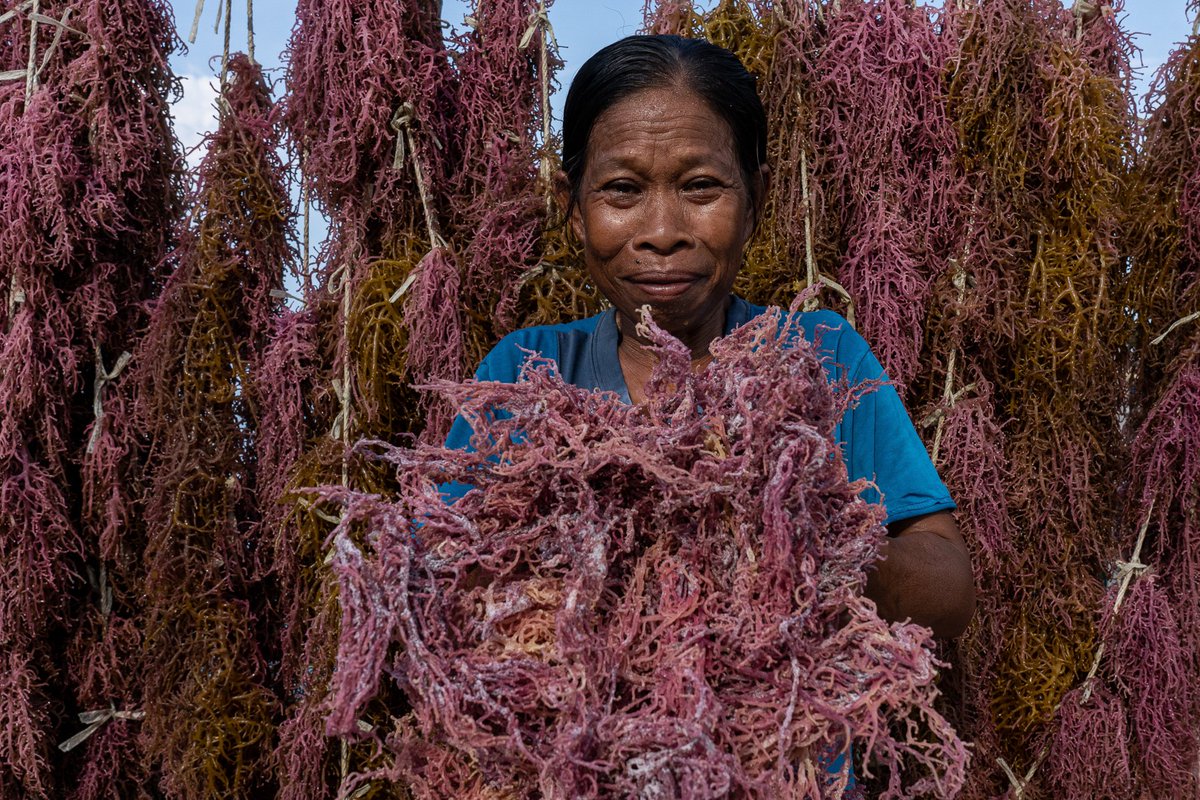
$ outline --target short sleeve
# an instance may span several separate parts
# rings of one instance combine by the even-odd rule
[[[458,413],[453,422],[444,444],[445,448],[469,451],[473,450],[470,443],[473,430],[471,426],[462,415]],[[497,350],[493,349],[480,364],[473,377],[477,381],[489,381],[496,380],[492,375],[493,370],[490,361]],[[455,491],[455,499],[467,490],[463,486],[460,491]]]
[[[869,488],[861,494],[868,502],[881,502],[886,511],[886,524],[938,511],[955,509],[955,504],[931,461],[897,392],[874,355],[867,349],[850,372],[852,387],[871,381],[880,381],[878,388],[863,395],[855,407],[848,411],[839,428],[845,439],[843,443],[849,477],[853,480],[864,478],[874,483],[876,488]]]
[[[485,356],[473,376],[476,381],[494,381],[504,383],[515,383],[519,378],[523,365],[534,353],[553,360],[558,358],[557,338],[552,335],[543,335],[541,329],[526,329],[507,335]],[[444,447],[472,452],[471,439],[474,433],[473,428],[462,415],[458,413],[445,440]],[[447,502],[453,503],[467,492],[472,486],[459,482],[449,482],[438,485]]]

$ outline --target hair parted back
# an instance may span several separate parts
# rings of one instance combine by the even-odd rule
[[[563,120],[563,164],[570,186],[573,205],[586,167],[588,141],[597,119],[609,108],[638,91],[674,86],[678,86],[699,95],[731,129],[737,158],[749,186],[767,157],[767,118],[756,88],[756,80],[734,53],[705,40],[671,35],[632,35],[604,47],[585,62],[572,81],[565,104]]]

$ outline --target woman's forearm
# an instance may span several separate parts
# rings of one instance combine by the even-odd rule
[[[968,551],[950,512],[939,512],[927,516],[900,522],[891,527],[879,561],[869,573],[865,595],[876,603],[881,617],[889,621],[909,620],[931,628],[936,636],[947,639],[957,636],[966,629],[975,609],[975,590]]]

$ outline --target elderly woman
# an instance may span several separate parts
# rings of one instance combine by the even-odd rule
[[[515,382],[530,351],[555,361],[564,380],[578,386],[615,392],[628,402],[638,403],[655,364],[655,354],[635,331],[639,308],[648,305],[656,322],[690,348],[695,370],[704,369],[712,342],[765,310],[731,294],[747,243],[756,226],[771,181],[766,159],[767,120],[752,77],[732,53],[703,41],[671,36],[631,36],[602,49],[584,64],[571,85],[564,112],[563,172],[556,188],[583,250],[588,273],[612,307],[598,316],[570,323],[519,330],[504,338],[478,367],[478,380]],[[974,588],[967,549],[950,512],[955,506],[929,459],[894,388],[885,384],[848,412],[835,430],[851,479],[867,478],[878,488],[863,492],[867,500],[884,504],[889,538],[865,590],[886,620],[912,619],[946,638],[961,634],[974,612]],[[818,327],[829,380],[849,379],[851,385],[887,378],[865,341],[836,313],[819,311],[801,313],[798,321],[810,341]],[[471,429],[460,417],[448,437],[448,447],[468,448]]]

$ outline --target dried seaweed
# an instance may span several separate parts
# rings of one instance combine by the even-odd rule
[[[1001,566],[1004,592],[972,634],[967,649],[978,707],[980,756],[969,796],[990,796],[1010,783],[1034,793],[1033,777],[1045,756],[1044,733],[1066,694],[1087,673],[1096,645],[1094,612],[1103,596],[1097,576],[1116,547],[1116,489],[1121,461],[1121,355],[1129,334],[1128,319],[1116,298],[1123,276],[1118,254],[1123,185],[1133,151],[1127,64],[1116,44],[1122,36],[1111,13],[1082,26],[1056,2],[963,4],[948,9],[947,26],[963,43],[949,79],[949,110],[959,130],[961,161],[972,189],[968,234],[959,263],[937,292],[958,300],[948,315],[935,313],[929,323],[933,354],[952,351],[975,366],[978,377],[954,375],[953,361],[938,371],[947,376],[923,389],[932,406],[970,397],[982,378],[993,388],[996,419],[1006,427],[1001,446],[1008,479],[990,490],[1005,499],[1010,550]],[[968,521],[978,554],[996,546],[995,508],[993,518]],[[975,504],[952,481],[950,490],[969,504]]]
[[[119,557],[132,551],[120,537],[134,488],[124,461],[126,434],[114,420],[124,400],[105,390],[144,319],[143,303],[157,290],[164,253],[179,206],[174,144],[166,110],[177,89],[166,60],[176,43],[163,2],[46,2],[0,4],[0,72],[26,74],[0,82],[0,343],[5,368],[0,377],[0,499],[4,566],[0,579],[0,646],[6,654],[5,677],[0,683],[0,794],[25,797],[95,796],[104,780],[118,793],[137,783],[138,768],[126,765],[133,728],[125,718],[116,719],[86,744],[94,754],[81,768],[76,753],[63,757],[52,737],[75,724],[65,714],[126,706],[137,697],[120,672],[90,668],[94,664],[137,669],[126,619],[134,589]]]
[[[1121,290],[1130,313],[1129,382],[1122,412],[1133,440],[1123,474],[1123,543],[1112,561],[1110,587],[1100,606],[1101,643],[1094,658],[1084,692],[1109,691],[1122,701],[1129,751],[1109,768],[1133,775],[1134,784],[1155,796],[1172,797],[1196,794],[1200,742],[1193,721],[1200,716],[1200,657],[1200,618],[1197,514],[1200,465],[1194,456],[1200,446],[1200,338],[1186,323],[1200,296],[1196,291],[1200,250],[1194,211],[1197,178],[1195,134],[1200,123],[1195,100],[1200,87],[1197,59],[1200,41],[1194,34],[1176,48],[1154,80],[1140,150],[1126,190],[1131,210],[1127,232],[1128,278]],[[1094,759],[1105,740],[1077,737],[1060,744],[1068,760]],[[1078,786],[1093,785],[1092,794],[1103,790],[1102,775],[1082,771]],[[1106,50],[1123,52],[1122,39],[1111,36]],[[1063,715],[1077,714],[1064,700]]]
[[[563,262],[558,246],[538,241],[551,209],[546,198],[554,165],[547,104],[558,59],[543,2],[508,0],[474,8],[467,30],[443,42],[436,3],[414,2],[385,7],[359,2],[301,4],[291,44],[289,123],[311,194],[332,218],[331,241],[316,289],[306,298],[308,327],[288,349],[305,360],[303,393],[309,404],[303,415],[291,413],[293,429],[304,433],[303,453],[290,448],[287,483],[276,487],[286,509],[276,532],[276,575],[292,594],[282,655],[289,717],[282,728],[280,756],[288,797],[326,795],[346,774],[379,767],[370,748],[344,741],[339,747],[323,737],[325,690],[333,665],[336,594],[325,559],[330,517],[308,507],[298,488],[332,482],[371,491],[388,491],[392,481],[381,470],[346,456],[345,446],[363,436],[390,437],[409,433],[440,442],[454,415],[446,400],[412,391],[411,383],[460,378],[499,337],[549,304],[520,295],[527,287],[545,291],[545,264]],[[397,696],[364,715],[374,725],[405,701]]]
[[[145,735],[147,758],[160,772],[163,792],[181,798],[260,796],[272,786],[271,752],[276,706],[260,642],[262,603],[256,578],[262,571],[259,541],[252,534],[259,516],[255,465],[256,433],[262,417],[257,373],[280,302],[272,294],[294,254],[287,232],[291,214],[278,159],[279,119],[257,65],[239,54],[228,61],[227,80],[220,97],[220,120],[199,170],[191,224],[181,234],[175,268],[153,310],[149,330],[137,352],[138,420],[149,440],[146,507]]]
[[[416,268],[426,254],[443,244],[449,211],[435,189],[450,185],[460,161],[457,87],[438,19],[439,3],[423,1],[387,4],[340,0],[336,2],[300,2],[289,47],[286,121],[293,146],[299,154],[306,195],[331,218],[330,238],[307,295],[305,315],[283,330],[272,351],[271,374],[296,380],[294,389],[278,382],[271,391],[290,396],[289,433],[304,442],[301,453],[292,444],[270,468],[276,476],[271,502],[281,504],[273,528],[273,576],[286,596],[280,658],[285,711],[276,758],[284,798],[330,798],[344,775],[374,764],[371,750],[325,738],[326,690],[336,643],[336,597],[323,546],[332,522],[299,500],[295,489],[332,482],[366,488],[383,488],[378,474],[365,473],[346,458],[346,445],[363,435],[386,436],[421,431],[427,408],[409,387],[408,345],[415,318],[411,288],[424,300],[444,273],[422,276]],[[428,312],[440,339],[429,344],[442,360],[432,366],[458,376],[462,365],[458,298]]]
[[[335,543],[343,613],[331,730],[354,733],[360,707],[377,692],[385,671],[410,695],[416,719],[387,740],[398,751],[394,774],[430,796],[519,796],[535,790],[546,796],[784,797],[841,796],[843,777],[825,775],[821,757],[851,743],[861,748],[867,775],[878,765],[891,770],[881,797],[955,796],[967,753],[933,706],[935,665],[924,628],[883,623],[860,593],[883,536],[878,509],[859,500],[830,435],[853,392],[833,394],[814,348],[805,343],[789,348],[800,332],[776,310],[713,345],[713,366],[695,376],[687,349],[645,321],[661,362],[641,406],[564,384],[549,363],[527,370],[519,383],[442,385],[475,426],[475,454],[424,445],[413,450],[365,444],[395,468],[400,490],[394,501],[329,486],[323,494],[348,504]],[[469,480],[476,487],[453,506],[444,506],[436,481]]]
[[[965,226],[964,208],[969,208],[963,178],[956,161],[959,144],[947,108],[943,77],[958,44],[942,31],[942,22],[927,9],[902,0],[868,2],[843,2],[826,13],[826,31],[812,65],[814,159],[810,180],[821,185],[830,236],[838,248],[836,278],[849,294],[860,328],[903,397],[916,376],[923,343],[922,328],[934,279],[948,272],[947,260],[960,252]]]

